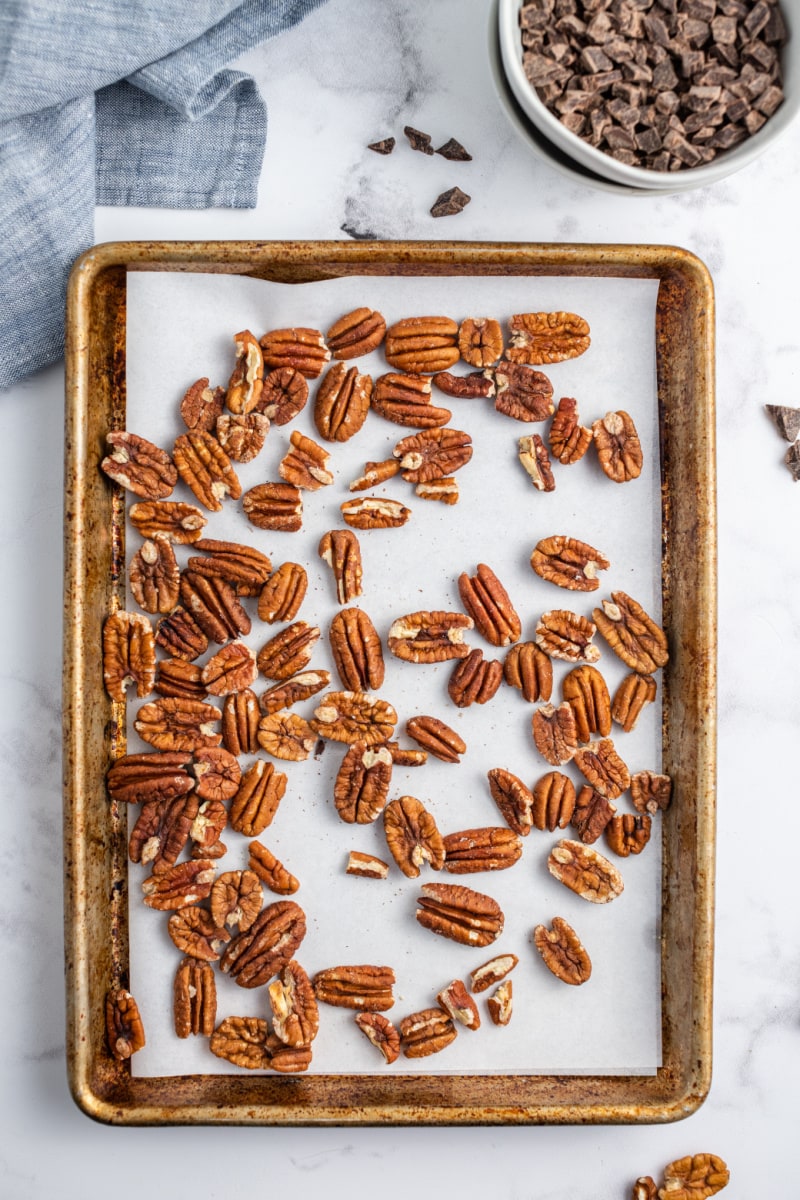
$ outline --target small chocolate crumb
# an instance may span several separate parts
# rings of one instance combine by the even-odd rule
[[[453,138],[451,138],[440,147],[434,152],[451,161],[472,161],[472,157],[459,141]]]
[[[326,743],[324,739],[320,738],[316,742],[314,754],[315,759],[319,759],[319,758],[324,752],[326,747]]]
[[[789,449],[785,455],[784,460],[790,471],[795,482],[800,481],[800,441],[796,441]]]
[[[395,145],[395,137],[390,137],[367,145],[367,148],[383,155],[391,154]]]
[[[765,405],[766,410],[782,437],[788,442],[794,442],[800,434],[800,408],[793,408],[775,405]]]
[[[431,136],[410,126],[405,126],[404,132],[408,139],[412,149],[419,151],[428,155],[434,155],[434,150],[431,144]]]
[[[457,187],[453,187],[438,196],[430,211],[432,217],[441,217],[460,213],[472,198]]]

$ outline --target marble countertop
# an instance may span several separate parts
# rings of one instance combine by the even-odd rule
[[[4,944],[2,1073],[4,1084],[0,1170],[3,1193],[17,1200],[90,1197],[108,1192],[128,1200],[155,1186],[175,1200],[260,1193],[405,1196],[411,1191],[561,1200],[622,1200],[639,1174],[659,1175],[666,1162],[688,1153],[711,1151],[729,1162],[731,1200],[796,1196],[797,1061],[800,1050],[800,921],[795,893],[796,845],[789,817],[796,807],[800,680],[800,490],[781,461],[786,448],[764,413],[764,403],[800,405],[800,353],[796,293],[800,254],[796,215],[800,191],[800,123],[762,160],[710,189],[664,198],[609,195],[564,178],[524,148],[497,101],[487,63],[487,8],[478,0],[396,1],[390,4],[333,0],[301,26],[241,60],[260,85],[269,107],[269,137],[258,208],[243,212],[98,211],[96,240],[164,238],[360,238],[662,243],[684,246],[705,261],[714,277],[717,301],[719,564],[719,739],[714,1076],[709,1098],[695,1115],[674,1125],[637,1127],[436,1129],[114,1129],[94,1124],[75,1108],[67,1091],[64,1054],[60,757],[62,429],[63,369],[48,369],[0,397],[0,445],[5,446],[0,534],[3,558],[0,753],[8,818],[0,849]],[[371,140],[401,132],[406,123],[468,144],[475,161],[462,165],[405,154],[383,159],[364,148]],[[463,214],[436,222],[427,213],[435,195],[456,182],[473,197]]]

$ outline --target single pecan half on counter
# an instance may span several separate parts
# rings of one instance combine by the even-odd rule
[[[458,335],[458,324],[449,318],[432,316],[407,318],[397,322],[387,329],[384,348],[387,361],[399,371],[412,374],[425,374],[446,370],[459,360]]]
[[[651,829],[651,817],[647,812],[634,814],[627,813],[614,816],[605,827],[605,835],[609,848],[620,857],[627,857],[631,854],[638,855],[644,848],[650,839]]]
[[[449,477],[471,460],[473,451],[472,440],[468,433],[447,426],[422,430],[401,440],[394,448],[393,455],[399,460],[403,479],[414,484]]]
[[[138,698],[146,697],[153,689],[156,665],[154,633],[149,619],[142,614],[118,610],[106,619],[103,628],[103,675],[106,691],[112,700],[124,701],[127,687],[134,684]]]
[[[290,435],[291,448],[281,460],[278,470],[282,479],[298,487],[311,491],[315,491],[333,483],[334,477],[328,466],[331,455],[312,439],[295,430]]]
[[[238,1066],[253,1070],[265,1070],[271,1066],[271,1055],[267,1047],[269,1032],[267,1022],[259,1018],[232,1016],[224,1019],[211,1035],[209,1042],[209,1048],[214,1055]]]
[[[371,375],[360,373],[356,366],[348,368],[343,362],[337,362],[329,369],[319,385],[314,405],[314,421],[318,432],[325,440],[342,443],[351,439],[363,427],[370,405],[373,387]]]
[[[362,530],[389,528],[399,528],[405,525],[411,516],[411,510],[399,501],[388,498],[375,496],[366,496],[347,500],[340,505],[343,520],[351,527]]]
[[[730,1179],[730,1173],[724,1161],[714,1154],[703,1153],[684,1157],[669,1164],[664,1171],[664,1186],[658,1190],[658,1200],[706,1200],[727,1186]]]
[[[333,1006],[372,1011],[386,1011],[394,1005],[393,989],[395,982],[395,973],[391,967],[370,965],[346,965],[328,968],[317,972],[312,980],[315,997],[320,1001]]]
[[[449,834],[444,837],[445,860],[444,867],[449,873],[461,874],[508,869],[518,861],[522,853],[521,837],[506,827],[480,827]]]
[[[240,635],[247,635],[251,629],[251,621],[232,587],[220,577],[202,575],[188,570],[181,575],[180,595],[183,606],[210,641],[221,644]]]
[[[672,790],[672,780],[668,775],[645,771],[640,771],[632,775],[630,785],[632,802],[637,811],[653,814],[668,807],[670,803]]]
[[[492,1022],[498,1026],[504,1026],[509,1024],[513,1013],[513,981],[505,980],[495,989],[494,994],[487,999],[487,1008]]]
[[[519,690],[527,702],[549,701],[552,691],[553,675],[550,657],[533,642],[522,642],[511,646],[506,655],[503,666],[503,673],[506,683]]]
[[[200,553],[189,558],[188,568],[193,574],[222,579],[240,596],[258,596],[272,569],[269,557],[252,547],[242,544],[214,539],[201,539],[195,543],[194,549]]]
[[[555,535],[538,541],[530,558],[531,567],[540,577],[565,589],[586,592],[596,590],[599,586],[598,571],[608,569],[611,563],[602,553],[586,543],[574,538],[563,535]]]
[[[222,414],[225,402],[226,389],[221,387],[210,388],[208,377],[203,377],[192,384],[185,393],[180,403],[180,414],[188,430],[196,429],[213,432],[218,419]]]
[[[248,689],[256,680],[258,673],[255,653],[242,641],[236,641],[224,646],[210,658],[201,673],[201,680],[208,693],[217,696],[225,696]]]
[[[533,826],[533,813],[534,799],[533,794],[519,778],[504,768],[495,768],[488,772],[490,792],[501,814],[512,831],[521,837],[528,836]]]
[[[580,840],[586,844],[591,844],[597,841],[616,812],[615,806],[606,798],[587,784],[583,786],[577,794],[575,806],[571,819],[571,824],[578,834]]]
[[[395,1062],[399,1056],[400,1050],[400,1034],[391,1021],[380,1013],[368,1012],[358,1012],[355,1017],[355,1023],[373,1045],[379,1050],[387,1064]]]
[[[532,822],[535,828],[552,832],[559,828],[565,828],[570,822],[574,809],[576,800],[575,789],[571,779],[558,771],[552,771],[543,776],[533,788]]]
[[[574,755],[575,764],[593,788],[609,800],[616,800],[630,785],[630,774],[626,765],[617,753],[612,739],[604,738],[577,749]]]
[[[361,740],[350,744],[338,770],[334,786],[334,802],[341,819],[348,823],[368,824],[375,820],[385,808],[391,779],[393,763],[391,752],[384,745],[372,746]]]
[[[220,928],[228,926],[231,930],[248,930],[263,907],[263,892],[257,875],[251,870],[226,871],[216,879],[210,892],[210,912],[215,925]]]
[[[421,429],[446,425],[453,415],[449,410],[434,406],[431,402],[431,380],[426,377],[393,373],[388,373],[376,379],[371,402],[372,410],[386,419],[400,425]]]
[[[330,328],[324,337],[334,359],[344,360],[358,357],[369,353],[378,348],[383,340],[386,330],[386,323],[381,313],[366,307],[360,307],[339,318]]]
[[[185,957],[177,968],[173,988],[173,1016],[176,1035],[183,1039],[195,1034],[210,1037],[214,1030],[216,1018],[217,1000],[214,972],[209,963],[192,957]]]
[[[271,680],[280,681],[286,680],[308,665],[320,636],[319,626],[313,626],[304,621],[296,621],[268,640],[259,652],[256,659],[258,670]]]
[[[166,801],[191,791],[194,787],[194,780],[186,769],[191,760],[191,752],[148,753],[122,756],[112,765],[107,774],[106,781],[108,792],[113,800],[130,803],[143,803],[155,801]]]
[[[213,862],[207,859],[200,859],[180,863],[161,869],[142,882],[142,888],[145,905],[161,911],[172,911],[197,904],[210,894],[216,871]]]
[[[461,358],[472,367],[486,368],[499,360],[503,353],[504,345],[501,326],[495,318],[467,318],[459,325],[458,344]]]
[[[243,509],[249,521],[258,528],[274,531],[295,532],[301,529],[303,506],[300,490],[292,483],[267,482],[250,488],[245,494],[242,500]]]
[[[590,345],[590,329],[586,320],[574,313],[557,311],[515,314],[509,322],[510,343],[506,353],[510,361],[536,365],[557,363],[574,358],[584,353]]]
[[[609,412],[602,418],[593,423],[592,431],[600,465],[605,474],[615,482],[621,483],[635,479],[641,474],[643,463],[643,450],[633,420],[626,411]]]
[[[202,680],[202,668],[195,663],[190,663],[178,658],[170,658],[157,661],[154,691],[161,696],[171,696],[184,699],[205,700],[208,694]]]
[[[550,874],[582,898],[594,903],[608,903],[622,893],[624,885],[620,874],[610,861],[590,846],[572,840],[562,839],[550,853],[547,863]]]
[[[404,796],[390,802],[385,808],[383,814],[384,830],[388,847],[396,863],[408,878],[419,877],[421,867],[427,864],[434,870],[440,870],[445,862],[445,845],[433,816],[417,798]]]
[[[666,635],[659,625],[650,617],[640,604],[623,591],[614,591],[610,600],[602,600],[602,606],[593,610],[593,617],[599,631],[617,655],[632,670],[644,675],[650,674],[667,663],[669,655]]]
[[[257,733],[260,716],[258,700],[254,692],[249,687],[239,691],[226,696],[222,714],[222,732],[223,744],[230,753],[238,757],[244,754],[255,754],[258,745]]]
[[[651,677],[632,672],[622,680],[615,693],[611,707],[611,717],[626,733],[634,729],[641,713],[646,705],[655,701],[657,690],[656,681]]]
[[[521,464],[528,475],[533,485],[538,491],[551,492],[555,490],[555,481],[547,449],[539,434],[521,436],[518,441],[518,456]]]
[[[570,465],[580,460],[592,443],[593,437],[592,430],[580,424],[576,399],[567,397],[560,399],[550,427],[549,438],[550,449],[554,458],[563,465]]]
[[[484,660],[482,649],[474,648],[466,658],[457,663],[448,682],[448,694],[455,705],[460,708],[465,708],[474,703],[485,704],[496,694],[503,680],[503,665],[497,660]]]
[[[248,868],[272,891],[281,895],[292,895],[299,889],[300,885],[299,881],[269,849],[258,841],[252,841],[249,846],[249,857]]]
[[[236,361],[227,387],[226,404],[232,414],[246,414],[257,408],[263,390],[264,362],[262,351],[258,341],[248,329],[234,335],[234,342],[236,350]]]
[[[267,982],[292,960],[306,933],[306,920],[304,912],[295,901],[281,900],[273,903],[262,910],[248,929],[239,933],[230,943],[223,954],[220,965],[223,972],[229,974],[239,986],[250,988],[258,987]]]
[[[109,478],[144,499],[154,501],[163,500],[171,494],[177,482],[178,474],[175,464],[169,454],[144,438],[128,431],[111,431],[105,437],[111,452],[101,461],[100,467]]]
[[[501,934],[504,924],[504,915],[498,903],[491,897],[460,885],[431,883],[423,886],[416,913],[416,920],[424,927],[439,935],[463,944],[475,946],[485,946],[491,944]]]
[[[475,1002],[469,994],[462,980],[454,980],[437,994],[437,1001],[444,1011],[448,1013],[454,1023],[458,1023],[471,1030],[479,1029],[481,1023],[479,1011]]]
[[[210,962],[218,961],[222,949],[230,940],[230,933],[224,928],[216,925],[209,910],[196,905],[190,905],[173,912],[168,919],[168,932],[171,939],[178,949],[190,957]]]
[[[211,511],[218,512],[222,510],[222,500],[228,496],[235,500],[242,495],[241,485],[229,457],[213,434],[200,430],[192,430],[176,438],[173,450],[173,457],[178,474],[203,506]]]
[[[349,530],[330,530],[321,537],[318,549],[319,556],[330,568],[333,574],[339,604],[347,604],[362,594],[362,563],[360,545],[356,535]]]
[[[308,384],[303,374],[291,366],[274,368],[265,375],[264,384],[257,410],[277,426],[283,426],[300,413],[307,403],[309,392]]]
[[[341,609],[332,619],[329,630],[329,642],[335,665],[344,687],[352,691],[367,691],[379,688],[383,683],[385,671],[381,641],[368,614],[358,607]]]
[[[200,509],[190,503],[166,501],[142,501],[131,506],[128,514],[132,524],[143,538],[149,539],[161,536],[176,544],[192,544],[200,538],[207,519]]]
[[[458,590],[464,608],[472,619],[478,632],[494,646],[506,646],[518,641],[521,633],[521,622],[506,590],[492,569],[484,563],[479,563],[475,575],[470,577],[466,571],[458,577]]]
[[[171,612],[178,603],[180,572],[171,543],[162,535],[144,542],[131,559],[129,567],[129,579],[131,591],[137,603],[145,612],[163,614]]]
[[[308,1047],[317,1035],[319,1027],[319,1011],[311,980],[301,965],[292,959],[280,971],[277,979],[268,986],[268,996],[273,1018],[273,1029],[276,1036],[286,1045],[292,1047]]]
[[[432,1007],[412,1014],[404,1018],[399,1025],[399,1032],[404,1055],[409,1058],[426,1057],[442,1050],[456,1038],[457,1032],[451,1016],[440,1007]]]
[[[221,447],[232,461],[246,463],[255,459],[264,446],[269,429],[269,420],[263,413],[250,412],[245,415],[223,414],[216,422],[215,433]]]
[[[402,660],[418,663],[433,663],[456,659],[466,658],[471,649],[463,640],[465,631],[473,628],[473,620],[464,614],[434,610],[436,611],[418,611],[396,619],[391,625],[388,636],[388,647],[391,653]]]
[[[536,627],[535,636],[536,643],[544,652],[552,657],[573,663],[582,662],[594,663],[600,658],[600,651],[592,642],[596,629],[595,624],[584,617],[568,610],[551,610],[542,614]]]
[[[335,691],[325,695],[309,723],[311,728],[318,736],[350,744],[361,741],[373,746],[384,742],[393,735],[397,719],[397,715],[393,707],[386,701],[359,691]]]
[[[492,393],[495,398],[495,407],[497,411],[514,419],[526,422],[538,422],[544,420],[554,412],[552,383],[544,373],[514,362],[504,362],[484,374],[492,381]]]
[[[258,758],[244,773],[239,789],[232,801],[230,811],[230,823],[233,830],[249,837],[256,837],[272,822],[285,791],[287,780],[286,775],[276,770],[272,764]]]
[[[559,979],[568,984],[575,986],[585,983],[591,976],[592,966],[590,958],[574,929],[561,917],[553,917],[549,931],[543,923],[535,927],[533,937],[534,943],[548,969]]]
[[[534,742],[539,752],[551,765],[558,766],[570,761],[575,754],[578,746],[577,729],[574,713],[570,705],[565,702],[557,707],[550,703],[541,706],[533,712],[531,725]]]
[[[518,964],[518,957],[513,954],[505,954],[496,956],[472,971],[470,975],[470,988],[473,993],[478,994],[494,986],[507,976]]]
[[[259,725],[258,736],[259,745],[268,753],[279,759],[291,761],[304,761],[310,757],[316,742],[315,731],[310,723],[298,715],[278,711],[262,718]]]
[[[611,732],[611,702],[607,686],[603,677],[597,669],[590,665],[585,664],[575,668],[567,674],[562,682],[562,692],[564,700],[572,708],[575,718],[578,741],[589,742],[592,733],[599,733],[603,738]]]
[[[427,751],[442,761],[450,763],[459,763],[461,755],[466,752],[467,746],[463,739],[453,730],[438,718],[426,715],[422,715],[408,719],[405,730],[408,735]]]
[[[320,331],[304,327],[275,329],[263,335],[260,341],[265,367],[269,370],[270,374],[280,368],[292,368],[307,379],[317,378],[331,356]]]
[[[143,1048],[145,1044],[145,1033],[137,1004],[132,994],[124,989],[115,989],[107,994],[105,1004],[105,1022],[108,1047],[113,1057],[120,1061],[124,1061],[130,1058],[132,1054]]]
[[[292,562],[284,562],[265,581],[259,594],[258,607],[258,615],[261,620],[269,624],[294,620],[306,594],[308,581],[305,568],[300,564]]]
[[[260,708],[265,715],[270,715],[283,709],[288,708],[309,698],[330,685],[330,672],[323,670],[312,670],[299,673],[282,682],[278,683],[261,695]]]

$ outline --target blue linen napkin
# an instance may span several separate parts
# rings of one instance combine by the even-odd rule
[[[254,83],[245,73],[223,68],[234,58],[299,21],[323,0],[40,0],[4,0],[0,5],[0,389],[62,356],[65,291],[71,263],[93,240],[94,204],[190,208],[255,206],[266,135],[266,108]]]

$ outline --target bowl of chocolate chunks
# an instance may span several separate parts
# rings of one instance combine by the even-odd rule
[[[750,163],[787,129],[800,107],[800,0],[498,0],[498,33],[503,71],[516,100],[540,133],[585,169],[619,184],[669,193],[710,185]]]

